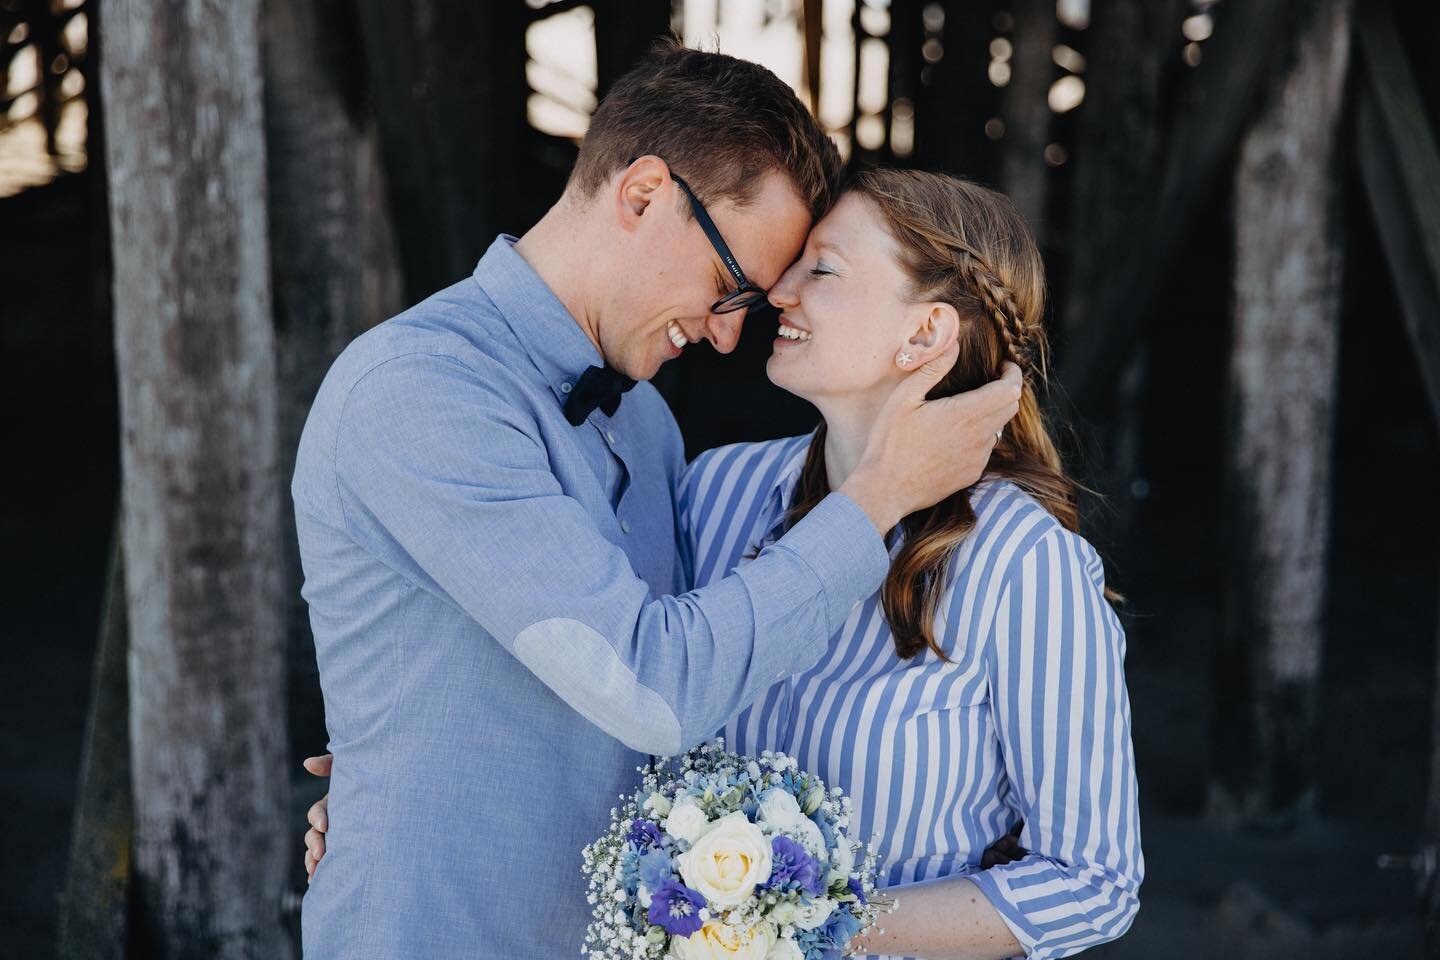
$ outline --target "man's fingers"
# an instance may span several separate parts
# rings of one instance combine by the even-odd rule
[[[904,380],[901,388],[913,403],[917,404],[923,401],[929,392],[953,367],[959,356],[958,341],[952,343],[941,353],[916,369],[911,375]]]
[[[1006,361],[1002,366],[1002,374],[1000,380],[1009,384],[1018,391],[1023,385],[1023,373],[1018,365],[1010,361]]]
[[[307,850],[305,857],[305,867],[307,874],[307,878],[313,878],[313,874],[317,863],[318,862],[311,853]]]
[[[317,861],[323,857],[325,849],[324,834],[313,829],[305,834],[304,840],[308,855],[312,857]]]
[[[308,809],[307,820],[313,828],[321,833],[328,831],[328,793]]]
[[[1023,390],[1023,380],[1019,378],[1018,367],[1007,363],[1006,375],[973,390],[932,401],[936,409],[957,418],[958,423],[967,420],[991,435],[1000,430],[1018,413],[1020,400]],[[1010,376],[1010,370],[1015,370],[1015,377]]]
[[[325,755],[306,758],[302,763],[305,770],[313,775],[320,777],[330,777],[333,764],[333,755],[325,753]]]

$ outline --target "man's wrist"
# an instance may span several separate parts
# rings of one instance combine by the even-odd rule
[[[837,491],[852,499],[868,517],[882,536],[894,528],[904,514],[893,501],[893,493],[886,485],[869,474],[863,467],[856,469]]]

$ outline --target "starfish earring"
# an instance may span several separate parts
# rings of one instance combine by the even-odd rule
[[[896,359],[899,366],[904,367],[908,365],[913,359],[908,353],[901,351]]]

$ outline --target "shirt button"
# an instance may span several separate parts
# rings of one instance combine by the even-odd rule
[[[631,531],[631,526],[627,520],[620,520],[620,526],[623,532],[627,534]]]
[[[564,394],[569,394],[572,389],[572,384],[568,382],[563,382],[560,386],[560,391]]]
[[[613,431],[607,431],[606,436],[607,441],[613,446],[616,442],[616,437]]]

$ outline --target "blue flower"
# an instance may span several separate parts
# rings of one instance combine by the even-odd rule
[[[772,869],[771,876],[764,885],[769,890],[800,889],[815,898],[823,892],[823,879],[819,874],[819,864],[800,844],[783,835],[777,835],[772,838]]]
[[[825,924],[820,928],[821,940],[827,941],[835,947],[842,949],[858,934],[862,925],[861,921],[848,909],[842,908],[833,912]]]
[[[852,876],[848,879],[847,886],[850,891],[854,894],[862,905],[868,905],[868,900],[864,892],[862,883],[857,878]]]
[[[659,889],[665,882],[674,878],[674,864],[669,854],[661,848],[652,848],[639,856],[636,874],[639,881],[649,890],[654,891]]]
[[[641,850],[661,846],[663,842],[663,835],[655,823],[645,818],[637,818],[631,821],[630,829],[626,837],[626,842],[632,844]]]
[[[648,915],[649,922],[661,927],[673,936],[688,937],[701,929],[703,924],[699,914],[706,904],[703,896],[670,878],[654,892]]]

